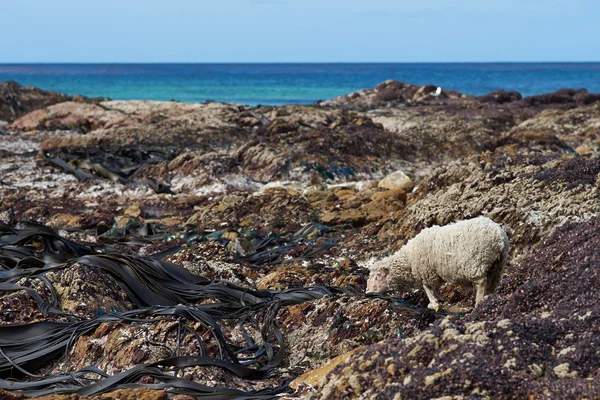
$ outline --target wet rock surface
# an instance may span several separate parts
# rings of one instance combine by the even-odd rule
[[[100,251],[132,257],[156,255],[210,281],[226,280],[247,290],[283,290],[320,286],[343,287],[346,291],[278,308],[272,319],[284,339],[285,354],[275,376],[260,380],[244,379],[217,367],[184,368],[179,376],[193,382],[248,391],[275,387],[288,379],[307,373],[286,396],[316,398],[516,398],[594,398],[599,396],[597,359],[599,302],[594,290],[598,287],[600,222],[600,110],[595,95],[579,90],[564,90],[531,98],[501,91],[480,97],[395,82],[385,82],[378,87],[310,106],[254,107],[222,103],[191,104],[138,101],[80,101],[5,84],[0,92],[0,111],[8,103],[14,108],[16,92],[25,106],[11,118],[0,143],[0,222],[13,226],[17,221],[36,221],[52,227],[62,237]],[[371,263],[393,252],[425,227],[483,215],[503,225],[511,234],[511,255],[499,288],[475,309],[472,297],[451,284],[441,289],[441,302],[450,315],[427,312],[427,299],[422,291],[399,293],[396,302],[362,295]],[[94,364],[111,375],[177,354],[198,355],[200,338],[208,355],[220,358],[220,350],[210,328],[184,318],[130,324],[107,322],[78,337],[67,356],[35,372],[60,374]],[[61,312],[85,319],[138,308],[116,276],[92,265],[73,263],[45,274]],[[3,325],[41,321],[66,321],[66,317],[46,314],[25,289],[2,292],[0,320]],[[260,325],[271,317],[272,310],[258,310],[244,332],[235,320],[223,320],[221,328],[228,343],[242,349],[250,337],[256,344],[275,339],[274,333],[261,332]],[[17,284],[38,291],[45,302],[52,303],[53,294],[43,280],[27,276]],[[165,391],[126,389],[102,397],[165,397]],[[180,322],[192,327],[198,337],[178,340]],[[41,255],[39,241],[33,239],[25,248]],[[335,358],[335,368],[318,370]],[[3,260],[2,272],[14,268]],[[147,376],[138,382],[158,383]],[[18,398],[19,394],[4,392],[3,396]]]

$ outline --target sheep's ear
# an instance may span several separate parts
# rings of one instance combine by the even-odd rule
[[[381,265],[381,263],[377,262],[372,265],[369,268],[371,272],[383,271],[386,274],[390,273],[389,272],[389,267],[386,265]]]

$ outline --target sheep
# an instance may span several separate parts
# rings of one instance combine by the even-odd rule
[[[503,269],[507,261],[510,246],[508,235],[500,225],[485,216],[461,221],[440,227],[436,225],[423,230],[397,252],[373,264],[367,284],[366,294],[381,294],[391,291],[403,291],[412,288],[418,289],[422,287],[425,291],[429,300],[428,308],[438,311],[440,307],[435,291],[445,282],[457,283],[464,287],[474,286],[476,293],[476,306],[488,294],[493,293],[499,283]]]

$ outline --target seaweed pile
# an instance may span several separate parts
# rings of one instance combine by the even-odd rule
[[[114,152],[107,151],[99,147],[70,147],[66,148],[57,148],[44,152],[40,152],[41,157],[45,158],[49,163],[75,176],[78,180],[83,181],[94,179],[106,179],[124,184],[131,182],[137,172],[143,167],[156,164],[173,159],[175,155],[174,152],[167,153],[156,150],[142,150],[131,148],[121,148]],[[150,177],[142,180],[141,183],[145,183],[157,193],[173,193],[167,185]]]
[[[83,395],[92,395],[119,388],[130,387],[143,376],[148,375],[163,383],[150,386],[156,388],[169,387],[177,391],[198,395],[209,393],[218,394],[223,398],[231,398],[243,395],[259,398],[278,392],[243,393],[239,391],[211,388],[186,381],[166,372],[172,369],[209,365],[224,368],[241,377],[258,379],[271,376],[283,358],[283,338],[271,320],[279,307],[329,295],[342,289],[330,288],[316,288],[296,289],[281,292],[253,291],[225,282],[212,282],[192,274],[180,267],[159,260],[125,256],[114,253],[97,254],[91,247],[77,244],[61,237],[46,227],[32,224],[18,224],[13,228],[3,224],[0,228],[1,291],[23,290],[17,282],[22,278],[44,281],[51,293],[49,302],[44,301],[42,294],[31,288],[27,289],[37,302],[42,312],[58,317],[67,318],[69,322],[36,322],[32,324],[0,327],[1,356],[0,373],[6,378],[22,375],[31,378],[27,381],[2,380],[0,384],[3,389],[19,390],[28,395],[43,395],[53,393],[77,393]],[[213,331],[221,357],[209,357],[204,350],[197,356],[175,356],[152,364],[142,365],[113,377],[109,377],[97,368],[90,366],[62,376],[43,376],[30,371],[54,360],[67,353],[79,336],[94,330],[103,322],[118,321],[122,323],[141,324],[156,322],[160,318],[179,318],[202,323]],[[78,317],[59,312],[56,295],[44,274],[55,269],[66,268],[71,262],[101,268],[116,277],[117,281],[140,309],[119,313],[106,314],[93,319],[80,321]],[[259,310],[268,312],[270,318],[266,318],[260,330],[265,342],[256,345],[248,335],[246,348],[234,348],[227,342],[220,329],[219,321],[223,319],[238,319],[242,327]],[[179,338],[195,334],[194,330],[182,322]],[[91,373],[104,378],[92,384],[95,380],[88,378]],[[204,348],[203,340],[197,336],[200,348]],[[275,337],[276,343],[271,344],[270,337]]]
[[[23,325],[0,325],[0,389],[17,390],[26,395],[37,396],[58,393],[73,393],[90,396],[118,389],[144,387],[156,389],[168,388],[170,393],[182,393],[195,396],[211,395],[215,398],[268,398],[287,389],[284,381],[278,388],[253,392],[211,387],[179,378],[176,374],[185,368],[204,366],[219,367],[245,379],[262,379],[275,376],[284,359],[285,347],[283,336],[273,320],[281,307],[339,294],[360,295],[358,288],[322,287],[295,288],[282,291],[252,290],[224,281],[211,281],[195,275],[176,265],[154,258],[120,255],[104,246],[79,244],[60,236],[46,226],[30,223],[18,223],[13,227],[0,223],[0,290],[5,292],[25,290],[33,297],[43,313],[58,320],[36,322]],[[112,322],[135,325],[145,325],[167,320],[178,322],[177,345],[171,357],[150,364],[142,364],[111,377],[93,364],[62,375],[47,375],[38,371],[65,358],[79,337],[94,331],[103,323]],[[97,268],[113,276],[138,308],[123,312],[113,312],[88,319],[60,311],[55,291],[44,274],[70,266],[74,263]],[[305,237],[316,229],[327,230],[317,225],[309,225],[287,240],[270,237],[262,240],[256,249],[263,250],[249,258],[256,263],[272,262],[292,248],[304,246],[302,258],[314,257],[335,243],[331,238],[324,244],[317,244],[314,240],[304,241]],[[241,347],[228,342],[221,329],[220,321],[237,320],[246,340],[246,345]],[[211,331],[219,356],[210,355],[202,337],[190,326],[190,322],[198,322]],[[188,336],[194,337],[201,352],[192,356],[179,354],[180,343]],[[255,325],[261,335],[262,343],[256,343],[245,331],[248,324]],[[418,313],[425,311],[393,298],[394,306]],[[26,286],[27,282],[39,279],[48,290],[44,292]],[[156,383],[149,384],[136,383],[144,376],[152,377]],[[286,242],[274,248],[265,250],[271,243]],[[253,316],[262,313],[262,320],[259,325]]]

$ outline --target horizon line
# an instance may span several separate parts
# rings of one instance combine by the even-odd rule
[[[334,65],[355,64],[441,64],[600,64],[600,60],[596,61],[305,61],[234,61],[230,62],[220,61],[155,61],[108,61],[96,62],[68,61],[61,62],[51,61],[50,62],[40,61],[6,62],[0,61],[0,65],[108,65],[112,64],[131,65],[243,65],[247,64],[280,65],[292,64],[305,65],[330,64]]]

